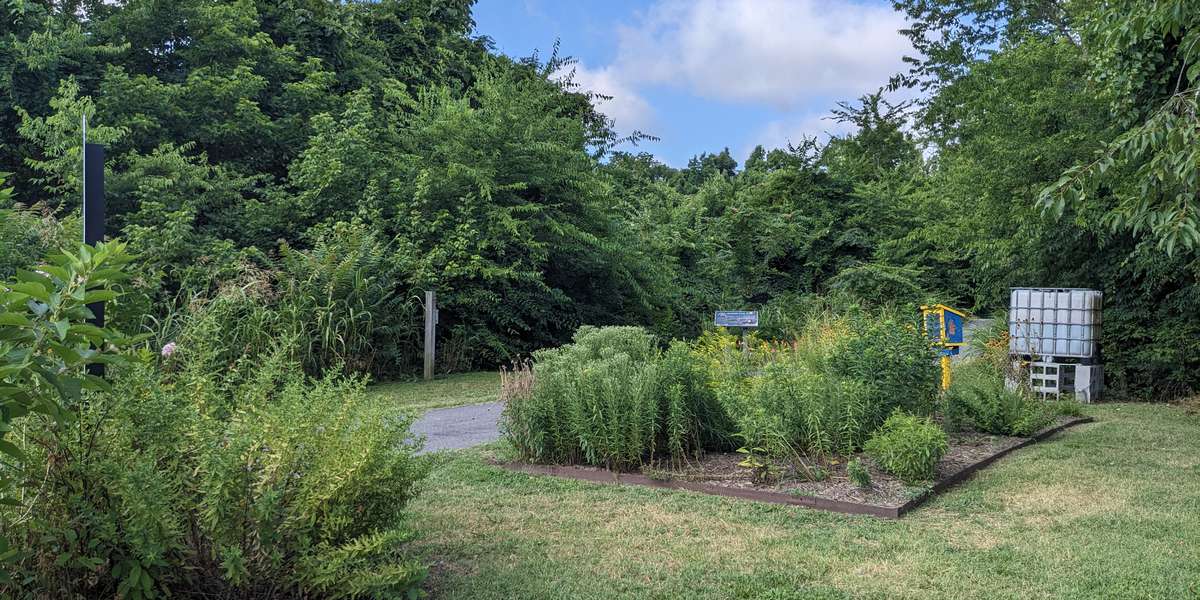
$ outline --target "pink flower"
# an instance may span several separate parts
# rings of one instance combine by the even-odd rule
[[[176,343],[172,341],[173,342],[169,342],[162,347],[161,352],[162,357],[169,358],[174,352],[176,348]]]

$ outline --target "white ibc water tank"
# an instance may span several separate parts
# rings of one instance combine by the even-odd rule
[[[1097,355],[1102,313],[1102,291],[1073,288],[1012,288],[1009,315],[1010,353],[1033,356],[1085,358],[1091,358]]]

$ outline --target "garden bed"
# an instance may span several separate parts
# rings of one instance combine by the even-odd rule
[[[859,457],[870,471],[872,486],[866,490],[851,483],[846,473],[847,459],[838,459],[827,464],[828,476],[819,481],[810,481],[798,472],[785,474],[771,485],[752,481],[750,470],[738,465],[743,456],[730,453],[713,453],[678,469],[645,468],[639,473],[620,473],[594,467],[537,465],[525,463],[506,463],[499,465],[513,471],[537,475],[549,475],[602,483],[615,483],[684,490],[854,514],[864,514],[887,518],[898,518],[918,506],[931,496],[964,480],[977,471],[1012,451],[1041,440],[1068,427],[1092,421],[1092,417],[1061,417],[1052,424],[1029,437],[1012,437],[960,432],[950,436],[950,449],[937,464],[935,480],[926,486],[911,486],[880,470],[865,456]]]

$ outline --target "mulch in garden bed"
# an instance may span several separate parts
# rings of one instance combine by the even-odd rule
[[[1066,428],[1094,420],[1089,417],[1061,417],[1055,423],[1029,437],[1011,437],[965,432],[950,435],[950,449],[936,466],[936,479],[927,486],[911,486],[879,469],[868,457],[857,456],[870,472],[872,487],[863,489],[851,482],[846,473],[846,464],[852,457],[837,458],[826,462],[827,476],[818,481],[809,480],[800,470],[784,471],[776,482],[766,484],[752,481],[751,470],[737,465],[745,457],[734,453],[713,453],[680,468],[644,468],[641,473],[620,473],[592,467],[535,465],[524,463],[506,463],[499,465],[513,471],[539,475],[550,475],[602,483],[617,483],[686,490],[761,501],[788,504],[851,514],[865,514],[897,519],[935,494],[967,478],[976,471],[1012,451],[1043,439]]]

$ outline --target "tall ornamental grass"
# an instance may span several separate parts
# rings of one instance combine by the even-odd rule
[[[504,416],[504,431],[523,460],[546,463],[590,464],[615,469],[632,469],[661,454],[679,463],[703,449],[722,444],[727,433],[720,428],[727,422],[710,391],[703,384],[703,370],[685,343],[674,343],[664,352],[658,348],[652,335],[637,327],[586,327],[579,328],[570,345],[534,353],[533,375],[536,382],[524,393],[509,394]]]

